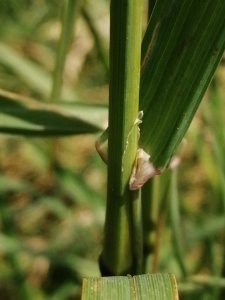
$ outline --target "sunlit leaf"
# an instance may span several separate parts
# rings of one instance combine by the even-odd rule
[[[0,132],[5,133],[26,135],[29,136],[59,136],[77,134],[91,133],[98,132],[101,128],[91,122],[91,117],[89,122],[73,115],[76,113],[70,113],[68,108],[64,110],[56,105],[45,104],[32,100],[26,100],[22,97],[5,91],[0,91]]]
[[[157,169],[164,170],[167,166],[170,159],[187,130],[194,115],[219,62],[222,57],[225,47],[225,3],[223,0],[202,2],[193,0],[188,1],[172,0],[174,1],[158,0],[152,13],[142,45],[142,66],[140,86],[140,110],[144,111],[143,122],[141,126],[140,143],[141,147],[151,156],[151,161]]]
[[[140,275],[132,277],[128,275],[127,277],[123,276],[108,277],[96,278],[83,278],[82,300],[116,300],[114,299],[129,300],[133,299],[140,300],[173,300],[178,300],[177,287],[175,277],[171,274],[148,274],[144,275]]]

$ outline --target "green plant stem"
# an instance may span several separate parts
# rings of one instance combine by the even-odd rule
[[[140,189],[133,192],[132,193],[133,197],[132,204],[132,214],[133,218],[132,223],[132,235],[133,233],[132,240],[133,242],[132,249],[133,247],[134,264],[135,275],[142,274],[143,272],[143,235],[142,212],[141,193],[141,189]]]
[[[211,92],[213,100],[212,102],[213,110],[212,108],[213,119],[213,123],[211,126],[212,133],[213,139],[213,146],[215,150],[216,160],[215,166],[217,171],[220,189],[221,197],[222,201],[222,207],[218,207],[219,211],[221,208],[221,212],[225,217],[225,193],[224,180],[225,176],[224,171],[224,139],[225,135],[224,133],[223,106],[223,102],[219,90],[216,77],[211,84]],[[222,256],[222,260],[221,277],[225,277],[225,234],[223,234],[221,241],[223,244]],[[218,299],[224,299],[225,295],[224,289],[221,289]],[[213,275],[217,275],[214,271]]]
[[[53,78],[53,82],[51,96],[50,98],[51,102],[56,102],[60,99],[62,83],[62,79],[65,61],[66,54],[68,49],[68,46],[71,40],[72,34],[74,31],[74,22],[79,10],[80,4],[82,0],[65,0],[64,2],[62,14],[62,25],[60,38],[56,57],[55,68]]]
[[[148,260],[149,256],[153,253],[155,245],[155,237],[156,231],[155,233],[158,216],[159,194],[158,195],[159,189],[159,182],[160,178],[161,177],[157,176],[148,181],[142,188],[142,209],[143,225],[144,247],[144,261],[145,269],[147,272],[148,266]]]
[[[110,14],[110,75],[109,98],[109,117],[108,160],[108,174],[107,203],[103,250],[100,259],[100,266],[103,275],[107,274],[118,275],[130,273],[130,274],[137,273],[134,269],[134,256],[132,247],[133,243],[132,222],[132,201],[134,192],[129,190],[128,183],[131,173],[136,153],[138,140],[137,125],[134,124],[138,114],[139,92],[141,39],[142,9],[142,0],[126,0],[122,1],[118,0],[112,0]]]
[[[80,4],[82,0],[64,0],[63,8],[62,12],[61,31],[57,54],[56,56],[55,67],[53,77],[52,89],[50,99],[51,102],[58,102],[60,98],[61,94],[62,86],[62,80],[65,62],[66,55],[70,41],[71,41],[72,34],[74,30],[74,22],[77,15]],[[49,170],[52,171],[54,163],[54,159],[55,147],[56,140],[52,138],[49,142],[50,155]]]
[[[225,176],[224,167],[225,163],[224,154],[224,138],[225,140],[224,128],[223,111],[224,111],[222,98],[220,95],[216,79],[214,79],[211,84],[211,91],[213,103],[212,104],[212,108],[213,120],[211,126],[213,141],[213,146],[215,153],[216,157],[216,161],[215,166],[217,170],[217,174],[219,174],[218,179],[220,183],[222,202],[223,207],[222,208],[224,215],[225,213],[225,189],[224,182]]]
[[[151,178],[151,179],[147,181],[143,187],[141,188],[142,210],[143,230],[143,268],[146,273],[148,269],[148,258],[149,256],[153,251],[154,246],[152,242],[152,236],[153,232],[155,229],[155,224],[153,220],[152,219],[152,209],[153,189],[153,178]]]
[[[167,208],[168,204],[168,192],[169,186],[168,183],[165,187],[165,191],[164,191],[160,207],[160,210],[157,224],[156,233],[156,238],[154,248],[154,252],[151,267],[150,269],[152,273],[156,273],[158,269],[159,259],[160,252],[162,239],[164,225],[166,217]]]
[[[180,267],[183,276],[186,277],[187,273],[186,268],[184,262],[183,252],[181,240],[180,223],[179,201],[178,199],[177,180],[177,167],[172,170],[171,178],[170,199],[170,218],[171,222],[172,238],[174,250],[174,253],[176,257]]]

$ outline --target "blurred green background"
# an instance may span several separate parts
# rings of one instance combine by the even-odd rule
[[[0,300],[29,299],[80,299],[82,277],[100,275],[98,268],[98,257],[101,251],[106,197],[106,167],[95,151],[94,143],[99,134],[80,135],[55,139],[33,138],[0,134],[0,207],[1,211],[0,226]],[[179,149],[181,159],[176,186],[178,190],[180,227],[179,232],[182,251],[182,259],[187,273],[184,277],[181,263],[173,242],[173,224],[171,208],[167,210],[158,250],[159,260],[157,272],[173,272],[178,280],[181,299],[224,299],[225,295],[225,158],[224,154],[225,142],[224,120],[225,80],[225,59],[223,59],[186,136]],[[60,19],[63,1],[51,0],[0,0],[0,88],[6,90],[47,102],[50,97],[52,79],[58,42],[60,34]],[[93,119],[97,118],[99,126],[107,128],[107,109],[99,110],[99,105],[107,105],[108,89],[109,0],[83,1],[74,26],[74,34],[67,54],[63,79],[62,99],[70,103],[78,102],[93,105]],[[157,183],[162,186],[170,174],[168,170]],[[24,292],[33,296],[21,298]],[[146,18],[147,6],[145,5],[144,18]],[[162,198],[159,187],[158,198]],[[149,272],[153,269],[149,261]]]

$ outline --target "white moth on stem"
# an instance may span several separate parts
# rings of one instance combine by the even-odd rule
[[[143,149],[138,149],[137,151],[135,160],[131,176],[129,182],[129,186],[130,190],[134,190],[138,189],[143,186],[143,185],[147,180],[155,175],[160,174],[160,170],[156,169],[150,161],[150,155],[146,153]],[[99,154],[105,163],[107,163],[108,155],[108,140],[106,134],[103,139],[102,137],[95,142],[95,144],[96,148]],[[125,147],[122,157],[122,172],[123,170],[123,166],[124,156],[128,147],[129,143],[129,138],[133,130],[136,125],[138,126],[138,137],[139,139],[140,131],[139,124],[141,124],[142,123],[143,111],[140,111],[138,114],[137,118],[136,118],[132,127],[128,135],[126,140]]]
[[[150,178],[161,173],[160,170],[156,169],[150,161],[150,155],[146,153],[143,149],[138,149],[137,152],[135,161],[131,176],[129,182],[129,186],[130,190],[134,190],[138,189],[143,186],[144,183]]]
[[[146,153],[143,149],[138,149],[136,155],[135,162],[133,167],[131,176],[129,182],[129,186],[130,190],[134,190],[138,189],[143,186],[143,185],[147,180],[155,175],[160,173],[160,171],[156,169],[150,161],[150,155]],[[123,154],[123,158],[128,146],[129,138],[130,134],[131,134],[134,127],[136,124],[138,127],[138,135],[140,135],[140,131],[139,124],[141,124],[142,123],[143,111],[140,111],[128,135],[126,142],[126,146]]]

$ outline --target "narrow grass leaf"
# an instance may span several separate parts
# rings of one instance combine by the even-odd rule
[[[158,0],[151,16],[142,46],[142,66],[140,86],[140,110],[144,111],[143,122],[141,126],[140,145],[145,151],[151,155],[151,161],[157,169],[164,170],[167,166],[170,159],[187,130],[208,85],[223,54],[225,47],[225,3],[223,0],[215,1],[184,1],[176,0],[170,1],[162,0]]]
[[[60,98],[61,91],[62,85],[62,80],[65,61],[66,56],[69,44],[71,42],[74,29],[74,22],[79,10],[81,0],[66,0],[63,4],[62,16],[61,25],[62,25],[60,38],[58,46],[58,49],[56,57],[54,74],[53,75],[53,82],[51,94],[51,102],[57,102]]]
[[[138,296],[137,299],[143,299],[141,300],[147,299],[156,300],[160,299],[161,300],[167,300],[172,299],[177,300],[178,298],[177,286],[175,278],[173,274],[170,274],[166,273],[164,274],[149,274],[136,276],[132,277],[134,278],[135,290],[135,294]]]
[[[225,229],[225,220],[224,215],[219,216],[218,214],[217,217],[214,219],[207,221],[206,223],[201,226],[197,226],[192,229],[191,234],[186,240],[186,244],[188,248],[189,247],[193,245],[195,243],[197,243],[207,238],[211,238],[216,236],[218,234],[223,234]]]
[[[140,275],[132,277],[129,275],[126,277],[121,276],[113,277],[91,278],[83,278],[82,296],[82,300],[115,300],[113,299],[130,300],[132,299],[141,300],[149,299],[154,300],[177,300],[178,298],[176,281],[173,274],[148,274],[144,275]]]
[[[218,277],[214,276],[202,275],[193,275],[195,276],[188,277],[187,280],[193,283],[199,284],[204,286],[215,287],[219,287],[224,289],[225,287],[225,278]]]
[[[15,97],[15,94],[0,91],[0,132],[4,133],[25,135],[28,136],[59,136],[76,134],[93,133],[100,131],[100,128],[90,122],[84,121],[61,109],[56,106],[41,103],[37,101],[25,101],[19,97]]]
[[[49,73],[43,68],[39,65],[31,61],[20,53],[16,51],[6,44],[0,43],[0,63],[11,70],[15,74],[24,81],[25,84],[40,95],[45,99],[48,99],[50,94],[51,90],[52,81],[51,74]],[[75,92],[67,87],[64,91],[61,97],[65,99],[78,100],[78,98],[75,93]]]

